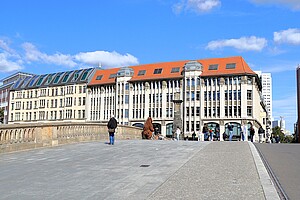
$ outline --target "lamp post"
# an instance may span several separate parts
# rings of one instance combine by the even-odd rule
[[[176,138],[176,131],[177,127],[179,127],[181,131],[180,139],[183,139],[183,134],[181,112],[181,103],[183,102],[180,98],[180,89],[181,88],[177,87],[175,89],[175,96],[173,100],[174,106],[174,110],[173,127],[173,138]]]

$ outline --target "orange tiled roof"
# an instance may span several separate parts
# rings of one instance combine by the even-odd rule
[[[134,74],[130,80],[131,81],[153,80],[160,79],[165,79],[180,78],[182,77],[181,73],[183,70],[185,63],[189,62],[189,60],[183,60],[185,61],[166,62],[150,64],[139,65],[135,66],[129,66],[134,70]],[[241,56],[235,56],[237,57],[217,58],[213,58],[197,60],[203,67],[203,71],[201,75],[202,77],[209,76],[232,75],[245,74],[256,74],[252,70],[247,64]],[[97,70],[92,79],[89,85],[111,84],[115,82],[115,78],[108,79],[111,74],[116,74],[120,68],[111,68],[113,69]],[[235,63],[236,65],[234,69],[226,69],[226,65],[231,63]],[[218,64],[218,70],[209,70],[209,66]],[[180,67],[179,72],[171,73],[172,68],[177,68],[175,67]],[[154,74],[154,70],[162,68],[162,72],[159,74]],[[138,76],[139,71],[145,70],[145,74],[141,76]],[[96,80],[97,77],[102,75],[101,80]]]

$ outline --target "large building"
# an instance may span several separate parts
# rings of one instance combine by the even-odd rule
[[[36,75],[23,79],[19,79],[11,86],[9,98],[9,112],[8,123],[41,123],[57,121],[86,121],[86,101],[87,95],[86,91],[87,85],[96,70],[95,68],[88,68],[90,69],[85,69],[41,75]]]
[[[240,139],[242,124],[253,125],[256,130],[261,126],[265,129],[268,118],[266,107],[261,94],[262,86],[259,77],[247,64],[242,57],[221,58],[167,62],[108,69],[100,69],[94,68],[34,76],[19,80],[11,87],[9,107],[9,123],[21,123],[63,121],[89,121],[106,123],[114,115],[120,124],[141,127],[149,116],[153,118],[154,125],[161,134],[167,137],[173,137],[173,123],[175,112],[174,100],[179,100],[181,111],[182,131],[185,136],[190,136],[195,132],[200,131],[206,122],[211,129],[219,132],[219,139],[223,140],[222,133],[228,133],[227,126],[230,122],[234,127],[235,138]]]
[[[259,71],[255,71],[258,75],[261,81],[262,85],[262,95],[264,99],[265,104],[267,105],[267,109],[270,119],[273,120],[272,111],[272,80],[271,73],[266,73]]]
[[[212,130],[220,130],[220,137],[222,141],[222,132],[228,133],[226,126],[230,123],[234,125],[234,133],[237,139],[240,137],[241,127],[242,124],[254,125],[257,134],[257,128],[261,126],[266,130],[266,123],[268,120],[267,111],[261,93],[262,86],[258,75],[253,71],[249,67],[242,57],[231,57],[227,58],[205,59],[191,61],[187,60],[183,61],[158,63],[103,70],[97,70],[94,76],[88,86],[89,96],[88,94],[87,121],[94,121],[107,122],[112,115],[115,115],[120,124],[134,126],[142,126],[147,117],[152,117],[155,125],[164,136],[171,137],[172,133],[174,113],[174,105],[173,101],[176,93],[180,92],[180,98],[183,102],[181,106],[183,126],[183,134],[190,135],[194,132],[201,131],[205,122]]]
[[[11,87],[16,81],[24,79],[27,77],[31,77],[34,75],[22,72],[18,72],[14,74],[1,80],[0,81],[0,109],[3,109],[4,113],[4,117],[2,122],[0,122],[1,123],[6,124],[8,123],[8,119],[9,111],[8,113],[9,107],[9,95]]]

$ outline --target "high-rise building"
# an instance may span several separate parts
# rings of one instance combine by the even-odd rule
[[[272,111],[272,80],[271,73],[267,73],[259,71],[255,71],[258,75],[261,81],[262,87],[262,94],[264,101],[267,106],[267,108],[268,114],[270,119],[273,120]]]

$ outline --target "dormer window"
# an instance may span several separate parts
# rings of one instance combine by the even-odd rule
[[[147,70],[141,70],[138,72],[138,76],[142,76],[145,75],[146,71]]]
[[[103,76],[104,75],[98,75],[96,78],[96,80],[101,80]]]
[[[218,70],[218,64],[212,64],[214,65],[209,65],[209,70]]]
[[[154,74],[161,74],[162,70],[162,68],[159,68],[154,70]]]
[[[171,73],[178,73],[180,71],[180,67],[174,67],[173,69],[172,67]]]
[[[236,67],[236,63],[228,63],[230,64],[226,64],[226,69],[235,69]]]
[[[116,76],[116,74],[110,74],[109,79],[115,78]]]

